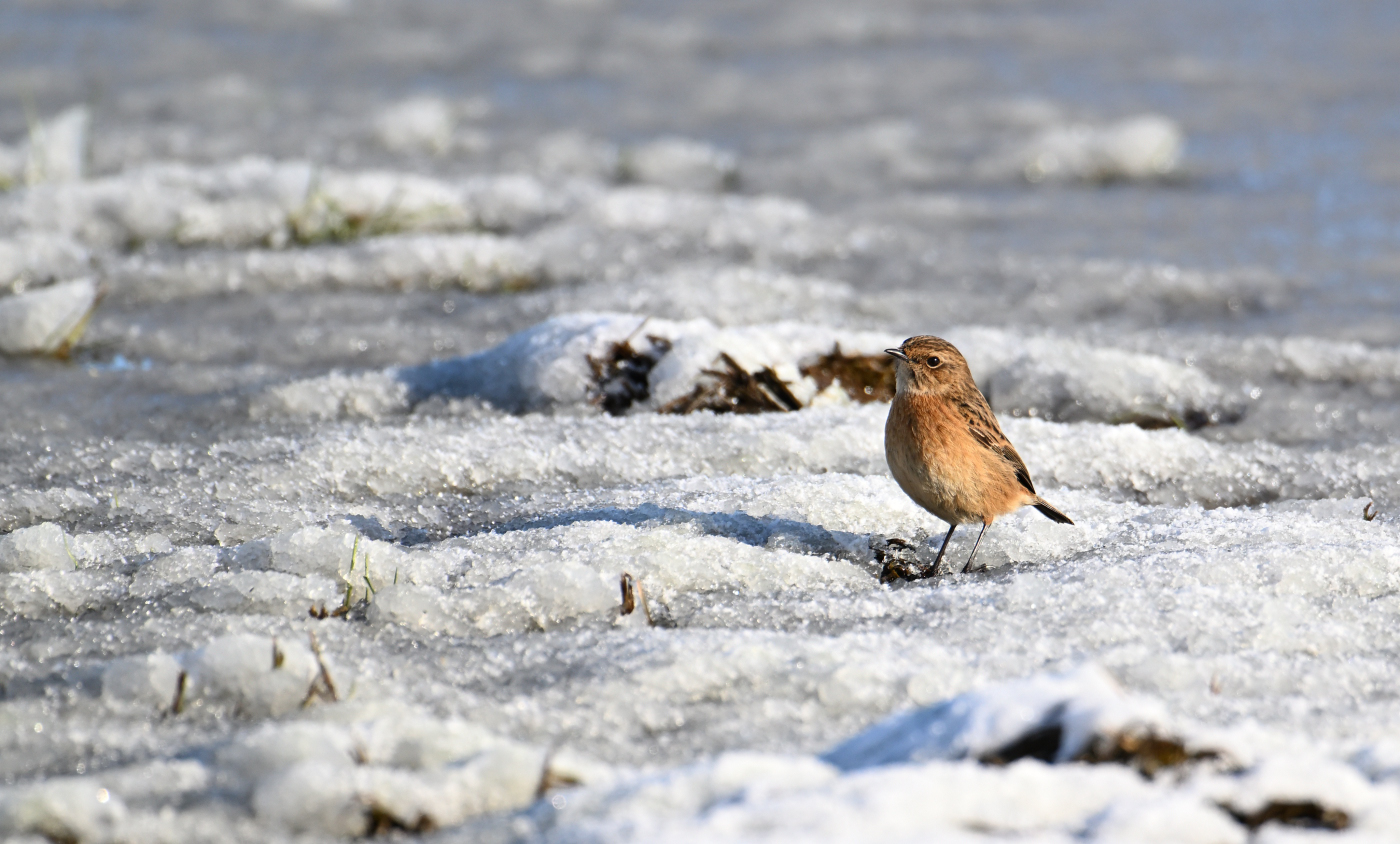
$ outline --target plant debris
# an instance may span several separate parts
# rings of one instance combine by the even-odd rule
[[[168,714],[173,715],[179,715],[183,711],[188,682],[188,675],[186,671],[182,670],[178,674],[176,693]]]
[[[1374,501],[1369,501],[1363,509],[1363,519],[1366,521],[1373,521],[1379,514],[1379,510],[1375,506]]]
[[[432,818],[425,814],[421,814],[411,823],[401,819],[391,811],[375,803],[371,802],[368,806],[367,815],[367,823],[366,836],[378,836],[398,831],[416,834],[421,834],[435,831],[437,827]]]
[[[927,576],[927,567],[918,560],[916,546],[905,540],[898,538],[871,537],[870,544],[877,563],[881,565],[880,583],[887,584],[900,579],[911,580],[921,579]]]
[[[888,355],[848,355],[843,353],[838,342],[830,353],[819,357],[800,369],[801,375],[813,378],[820,390],[824,390],[834,383],[838,384],[852,400],[860,403],[881,402],[892,402],[896,388],[896,360]]]
[[[1347,812],[1338,809],[1326,807],[1313,801],[1274,801],[1253,812],[1245,813],[1225,805],[1221,805],[1234,819],[1254,832],[1266,823],[1275,822],[1290,826],[1320,829],[1341,830],[1348,828],[1351,820]]]
[[[318,639],[314,631],[309,633],[310,647],[316,659],[319,669],[318,673],[310,685],[306,695],[302,702],[301,707],[306,708],[317,698],[336,703],[339,699],[339,694],[323,655]]]
[[[1159,772],[1192,762],[1219,759],[1221,754],[1211,750],[1191,751],[1180,740],[1151,733],[1125,733],[1095,736],[1086,749],[1074,757],[1073,761],[1094,764],[1122,764],[1137,770],[1144,778],[1153,779]],[[1026,733],[1004,746],[981,757],[979,761],[987,765],[1003,766],[1024,758],[1032,758],[1049,763],[1055,760],[1063,739],[1063,726],[1055,722]]]
[[[687,414],[704,410],[720,413],[750,414],[768,412],[787,412],[799,410],[803,405],[792,393],[787,385],[770,366],[755,373],[748,372],[726,353],[721,352],[714,365],[724,368],[702,370],[703,379],[691,392],[668,403],[659,409],[660,413]]]
[[[1222,421],[1229,422],[1239,421],[1239,414],[1226,417],[1197,409],[1191,408],[1184,411],[1182,415],[1170,415],[1166,418],[1150,414],[1129,414],[1113,418],[1109,424],[1131,424],[1145,430],[1177,429],[1191,431],[1217,424]]]
[[[594,385],[590,392],[590,401],[612,415],[621,416],[635,403],[645,401],[650,395],[649,375],[651,371],[672,346],[670,340],[652,335],[645,336],[649,347],[643,351],[632,346],[635,335],[610,345],[606,354],[600,359],[590,355],[587,359],[593,375]]]
[[[1076,757],[1076,761],[1098,764],[1108,763],[1123,764],[1133,768],[1146,778],[1153,779],[1162,770],[1181,766],[1191,762],[1221,759],[1221,754],[1213,750],[1189,750],[1181,740],[1149,733],[1125,733],[1096,736],[1085,751]]]
[[[620,576],[621,598],[620,615],[626,616],[632,614],[640,603],[648,624],[653,627],[672,628],[677,626],[668,609],[660,603],[654,613],[639,580],[629,573],[624,573]]]
[[[555,770],[552,765],[553,761],[553,751],[551,751],[544,764],[535,796],[537,800],[544,797],[550,791],[561,788],[568,788],[578,786],[582,784],[580,780],[566,773],[562,773]],[[631,576],[623,574],[624,579]]]

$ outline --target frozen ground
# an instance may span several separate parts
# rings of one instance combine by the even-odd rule
[[[0,758],[0,837],[23,842],[319,841],[378,834],[446,841],[1400,841],[1400,249],[1400,156],[1391,101],[1400,19],[1388,6],[1123,2],[519,2],[22,2],[0,5]],[[963,350],[1043,494],[1075,519],[1073,528],[1019,512],[989,530],[974,574],[882,586],[880,556],[900,537],[930,560],[946,527],[905,498],[884,468],[879,391],[829,378],[831,354],[868,355],[923,331],[945,335]],[[737,386],[722,357],[770,380],[746,393],[766,414],[663,413]]]

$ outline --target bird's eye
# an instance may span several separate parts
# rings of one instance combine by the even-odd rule
[[[930,368],[936,368],[940,366],[941,362],[940,358],[936,356],[932,356],[927,359],[927,363]]]

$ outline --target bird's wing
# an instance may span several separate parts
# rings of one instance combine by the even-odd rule
[[[982,445],[1003,459],[1014,469],[1017,481],[1030,493],[1035,494],[1035,490],[1028,470],[1024,462],[1001,430],[984,396],[975,389],[956,403],[968,427],[969,433]]]

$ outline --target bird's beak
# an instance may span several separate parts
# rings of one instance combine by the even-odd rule
[[[909,360],[906,354],[901,349],[895,348],[885,350],[886,354],[907,362]]]

